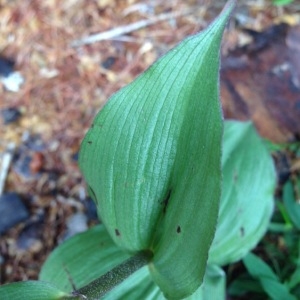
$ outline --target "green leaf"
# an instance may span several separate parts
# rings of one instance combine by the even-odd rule
[[[292,289],[296,287],[296,286],[300,286],[300,265],[298,265],[296,269],[291,276],[289,281],[288,282],[289,289]]]
[[[273,0],[273,3],[278,6],[282,6],[287,5],[293,2],[295,0]]]
[[[187,39],[164,56],[133,82],[112,96],[97,116],[82,143],[79,162],[91,194],[96,202],[99,214],[109,233],[117,245],[131,253],[147,249],[152,250],[154,255],[150,268],[153,279],[169,298],[181,298],[192,293],[200,286],[204,274],[210,245],[213,238],[217,219],[221,185],[221,153],[222,121],[218,88],[219,66],[219,51],[223,30],[234,5],[232,0],[215,22],[204,31]]]
[[[109,271],[129,258],[129,255],[118,248],[112,240],[103,225],[98,225],[69,239],[61,245],[56,248],[47,259],[42,268],[39,278],[41,280],[50,282],[67,292],[73,291],[72,283],[77,291],[78,290]],[[117,288],[100,299],[140,299],[148,293],[152,295],[154,290],[160,294],[160,290],[153,282],[150,277],[148,268],[144,267],[133,274],[127,280],[116,287]]]
[[[283,201],[286,209],[293,223],[296,227],[296,228],[300,230],[300,203],[296,201],[294,193],[293,184],[289,181],[284,185],[283,192]]]
[[[253,159],[258,156],[261,160],[261,169],[257,169],[257,173],[250,172],[247,176],[257,175],[257,179],[239,177],[239,188],[242,189],[244,185],[248,186],[246,179],[252,182],[252,188],[256,188],[257,198],[247,198],[252,194],[248,191],[241,197],[228,197],[233,193],[229,191],[224,193],[221,202],[221,210],[217,230],[218,244],[213,243],[212,250],[213,256],[209,259],[222,264],[237,260],[253,246],[253,240],[257,243],[266,226],[262,223],[263,228],[251,227],[251,224],[262,224],[259,219],[263,217],[264,213],[253,213],[251,209],[259,208],[257,202],[267,207],[272,212],[271,196],[275,178],[273,165],[269,156],[265,156],[260,140],[251,124],[231,121],[225,121],[223,160],[224,175],[229,174],[238,174],[245,167],[244,162],[246,156],[250,165],[254,164]],[[87,284],[130,257],[116,247],[103,226],[96,226],[88,231],[70,239],[56,249],[47,260],[41,271],[40,279],[51,282],[61,289],[67,292],[72,291],[70,276],[77,289]],[[104,299],[137,299],[145,295],[150,299],[163,299],[158,287],[152,282],[147,266],[131,276],[123,283],[110,292]],[[253,228],[244,232],[244,238],[240,236],[240,227],[235,225],[232,219],[236,221],[236,214],[240,215],[239,205],[247,209],[252,215],[243,214],[241,218],[246,217],[244,221],[248,228]],[[274,179],[269,182],[270,190],[265,191],[266,195],[263,194],[264,187],[261,170],[268,170]],[[201,294],[202,289],[198,289],[196,294],[189,297],[190,300],[194,297],[205,297],[196,299],[211,299]],[[224,229],[235,232],[234,238],[225,231],[221,234]],[[231,202],[231,206],[227,210],[229,217],[222,212]],[[262,185],[254,184],[255,180],[260,180]],[[231,183],[227,188],[224,186],[225,191],[232,188]],[[242,157],[238,161],[236,157],[242,153]],[[215,285],[211,283],[212,290],[216,290]],[[259,218],[253,223],[252,218]],[[264,180],[269,176],[267,171]],[[205,291],[209,290],[206,283]],[[230,158],[235,163],[229,163]],[[269,217],[265,217],[266,224]],[[252,206],[246,205],[251,202]],[[241,252],[240,248],[245,248]]]
[[[60,290],[56,287],[46,282],[36,281],[27,281],[23,282],[17,282],[0,286],[0,299],[3,300],[50,300],[68,299],[68,294]]]
[[[77,290],[109,271],[116,266],[128,259],[129,255],[124,252],[117,247],[107,232],[103,225],[98,225],[69,239],[54,250],[43,265],[39,278],[41,280],[50,282],[66,292],[70,292],[73,290],[72,283],[74,284]],[[112,291],[101,299],[122,299],[126,300],[137,299],[143,299],[144,296],[154,300],[160,298],[154,298],[155,294],[162,295],[159,289],[152,280],[149,273],[148,267],[143,267],[129,277]]]
[[[282,201],[278,200],[275,201],[276,207],[276,208],[280,214],[282,219],[283,219],[282,225],[291,229],[293,229],[293,225],[289,214],[286,207]]]
[[[228,9],[203,33],[186,41],[182,46],[188,56],[182,71],[190,77],[182,87],[183,100],[189,100],[184,110],[178,112],[184,116],[181,127],[169,185],[171,193],[167,208],[167,212],[158,224],[161,229],[153,245],[154,253],[153,264],[149,266],[154,280],[160,287],[167,298],[180,298],[185,297],[195,291],[201,284],[208,258],[208,253],[215,231],[219,206],[221,187],[221,160],[222,126],[218,96],[219,51],[223,30],[230,12]],[[192,87],[185,91],[185,85]],[[186,69],[189,62],[193,65]],[[179,63],[184,59],[180,58]]]
[[[161,291],[156,284],[152,281],[150,273],[148,268],[143,268],[134,274],[104,297],[103,299],[108,300],[118,300],[116,299],[125,300],[139,299],[158,300],[162,300],[166,299]],[[203,283],[199,289],[193,294],[183,300],[208,300],[212,299],[217,300],[221,300],[225,299],[225,274],[223,270],[216,266],[208,266],[204,278]]]
[[[224,271],[219,267],[215,265],[208,265],[207,267],[202,286],[198,289],[196,293],[189,297],[188,296],[188,300],[222,300],[226,299],[226,276]]]
[[[273,211],[274,202],[273,195],[276,183],[276,175],[273,161],[261,139],[250,122],[245,123],[234,121],[225,122],[223,155],[222,158],[223,180],[222,199],[221,198],[218,224],[214,240],[210,252],[209,263],[220,265],[225,265],[237,261],[247,254],[251,249],[255,247],[266,231]]]
[[[91,229],[83,233],[79,234],[68,240],[54,250],[46,261],[41,270],[39,277],[40,280],[45,281],[49,281],[65,292],[69,292],[73,290],[72,281],[77,290],[83,286],[96,279],[127,259],[128,259],[130,255],[120,250],[114,243],[103,226],[96,226]]]
[[[116,246],[108,234],[103,225],[98,225],[78,235],[69,239],[54,250],[43,265],[39,278],[41,280],[50,282],[62,290],[68,293],[74,291],[71,282],[75,285],[77,290],[108,271],[128,258],[128,256]],[[152,280],[148,267],[143,267],[132,275],[102,298],[104,300],[127,300],[138,299],[161,300],[165,299],[160,289]],[[210,296],[213,292],[220,297],[215,299],[224,299],[225,291],[225,276],[223,271],[216,266],[208,266],[203,285],[192,295],[185,300],[211,300]]]
[[[259,282],[253,279],[249,279],[248,276],[243,275],[241,276],[240,276],[230,284],[227,290],[228,294],[232,296],[241,296],[245,294],[250,292],[254,292],[259,294],[263,294],[264,292]]]
[[[258,279],[264,290],[268,294],[271,299],[275,299],[296,300],[296,297],[291,294],[286,286],[280,282],[277,276],[267,264],[257,256],[251,253],[249,253],[243,260],[244,264],[248,271],[254,278]]]

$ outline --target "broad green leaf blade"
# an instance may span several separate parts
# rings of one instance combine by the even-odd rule
[[[160,300],[164,300],[163,294],[157,285],[153,281],[150,275],[148,267],[144,267],[126,279],[123,283],[119,285],[105,296],[102,300],[126,300],[139,299]]]
[[[272,159],[254,128],[250,122],[245,123],[234,121],[226,121],[225,124],[222,164],[223,174],[223,185],[218,224],[215,236],[210,252],[209,263],[223,265],[237,261],[247,254],[251,249],[255,247],[266,231],[273,211],[274,202],[273,195],[276,183],[276,175],[274,165]]]
[[[296,297],[291,294],[288,289],[285,285],[281,283],[276,275],[268,265],[257,256],[251,253],[249,253],[243,260],[244,263],[248,271],[254,278],[258,279],[266,293],[274,300],[280,299],[291,300],[296,300]]]
[[[300,266],[299,263],[296,269],[291,276],[288,282],[288,285],[289,289],[292,289],[298,286],[300,286]]]
[[[282,6],[290,4],[295,0],[273,0],[273,4],[274,4],[278,6]]]
[[[129,258],[129,255],[120,250],[114,243],[103,226],[96,226],[91,229],[83,233],[77,235],[71,238],[55,249],[48,258],[42,268],[39,276],[39,280],[51,282],[64,291],[69,292],[73,290],[72,283],[73,282],[77,290],[110,270],[117,265]]]
[[[219,207],[221,187],[221,155],[222,133],[222,120],[220,109],[218,84],[219,64],[219,51],[222,34],[232,7],[228,7],[210,27],[203,32],[185,41],[181,46],[185,51],[184,56],[180,58],[180,62],[184,62],[183,73],[188,74],[186,82],[187,88],[182,85],[183,101],[188,100],[181,114],[184,116],[181,126],[173,168],[169,186],[170,190],[170,196],[166,210],[158,224],[160,230],[155,237],[153,247],[154,253],[153,264],[150,264],[150,270],[155,282],[159,285],[167,298],[179,299],[193,293],[200,286],[204,274],[208,257],[208,252],[214,235]]]
[[[46,282],[38,281],[25,281],[23,282],[17,282],[0,286],[0,299],[3,300],[25,300],[23,299],[30,300],[60,300],[68,298],[68,294],[60,290],[52,284]]]
[[[108,300],[129,300],[136,299],[159,300],[164,300],[166,299],[161,291],[157,285],[152,281],[149,269],[145,267],[134,274],[104,297],[103,299]],[[223,270],[216,266],[208,266],[204,277],[203,284],[199,287],[195,293],[188,297],[183,300],[224,300],[226,296],[225,289],[225,274]]]
[[[208,265],[206,271],[204,278],[203,283],[200,289],[196,290],[198,291],[187,299],[192,300],[212,300],[210,299],[217,300],[222,300],[226,299],[226,276],[224,271],[219,267],[215,265]],[[197,292],[199,293],[201,290],[201,298],[200,295],[196,297]]]
[[[166,299],[161,291],[158,287],[152,280],[148,268],[144,268],[136,273],[125,281],[124,283],[112,291],[106,296],[102,299],[109,300],[129,300],[136,299],[159,300],[164,300]],[[225,289],[225,274],[222,270],[215,266],[212,270],[210,265],[204,277],[203,283],[200,288],[198,288],[196,292],[182,300],[224,300],[226,296]],[[219,269],[218,270],[217,274],[215,268]],[[143,291],[142,287],[145,287]],[[146,281],[148,283],[146,286]]]
[[[125,254],[117,248],[102,226],[98,226],[86,232],[72,238],[61,245],[54,251],[46,262],[41,272],[40,279],[46,281],[50,281],[66,292],[70,292],[72,289],[69,276],[71,277],[77,288],[81,287],[87,284],[92,280],[98,277],[125,260],[130,256]],[[250,160],[251,156],[247,151],[251,145],[258,150],[260,149],[260,141],[253,129],[253,126],[248,123],[234,122],[225,122],[223,167],[228,159],[230,155],[234,160],[236,156],[235,151],[244,153]],[[143,268],[138,272],[129,277],[126,281],[106,296],[109,299],[133,299],[139,295],[145,295],[147,290],[149,293],[149,299],[161,299],[162,295],[149,277],[149,272],[147,268]],[[238,238],[231,240],[231,246],[233,250],[231,252],[229,245],[224,249],[224,253],[216,248],[219,255],[218,260],[224,264],[230,261],[239,259],[241,255],[239,248],[244,247],[243,243],[247,244],[247,234],[244,241],[238,234]],[[222,229],[222,222],[228,223],[233,218],[222,218],[218,225],[217,232]],[[222,238],[226,246],[228,234],[224,233],[220,238],[220,248],[222,245]],[[201,288],[196,293],[187,299],[200,299]],[[228,199],[233,199],[233,204],[238,198],[225,198],[223,193],[222,201]],[[262,153],[258,156],[264,158],[264,162],[269,161],[269,157],[266,159]],[[247,147],[245,147],[243,140],[247,135]],[[240,234],[238,225],[235,233]],[[231,222],[231,229],[235,222]],[[264,168],[268,169],[268,165],[262,165],[266,167]],[[226,207],[222,202],[221,207]],[[253,137],[256,142],[253,144]],[[237,139],[238,143],[232,140]],[[239,162],[240,167],[244,166]],[[233,216],[236,212],[233,209]],[[256,236],[256,241],[260,238]],[[248,245],[247,250],[251,247]]]
[[[40,280],[47,281],[68,293],[72,291],[71,281],[74,283],[77,289],[89,283],[128,258],[128,256],[115,245],[102,225],[98,225],[83,233],[76,235],[57,247],[51,254],[43,265],[40,275]],[[152,280],[148,267],[144,267],[133,274],[102,298],[104,300],[131,300],[136,299],[159,300],[164,300],[165,298],[157,285]],[[204,279],[203,285],[192,295],[184,299],[187,300],[210,300],[212,293],[215,293],[220,299],[224,299],[225,295],[225,276],[223,271],[216,266],[208,266]]]
[[[97,116],[82,143],[80,154],[80,167],[88,184],[92,196],[97,204],[99,214],[109,233],[118,245],[130,252],[150,249],[154,251],[154,258],[151,268],[153,278],[167,296],[181,298],[194,292],[201,283],[205,270],[207,255],[214,233],[217,218],[221,184],[221,151],[222,121],[218,89],[219,51],[223,30],[235,2],[230,2],[227,8],[211,26],[201,33],[187,39],[169,52],[132,83],[113,95]]]
[[[72,281],[77,289],[83,287],[124,261],[129,258],[129,255],[120,250],[111,239],[103,225],[99,225],[88,230],[69,239],[54,250],[43,265],[39,278],[41,280],[50,282],[66,292],[71,292],[73,288],[71,283]],[[144,267],[128,278],[105,296],[101,299],[108,300],[115,300],[120,299],[124,300],[141,299],[147,299],[160,300],[164,299],[160,290],[150,277],[148,267]]]
[[[295,226],[296,226],[296,228],[300,230],[300,203],[296,201],[294,193],[293,184],[289,181],[284,185],[283,192],[283,201],[290,218]]]
[[[264,292],[259,282],[256,280],[252,278],[247,278],[250,277],[246,275],[242,275],[241,278],[239,278],[233,281],[229,286],[227,290],[227,293],[231,296],[236,296],[234,297],[242,296],[249,292],[254,292],[259,294],[263,294]]]

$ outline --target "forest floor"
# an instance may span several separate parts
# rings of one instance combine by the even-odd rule
[[[53,248],[67,237],[97,223],[94,206],[87,198],[84,182],[77,165],[80,143],[95,115],[111,94],[130,82],[158,58],[184,38],[203,29],[218,15],[225,1],[192,0],[188,1],[139,1],[135,0],[61,1],[31,1],[1,0],[0,5],[0,56],[6,63],[6,70],[13,68],[23,79],[23,83],[9,91],[4,82],[0,83],[0,151],[2,160],[9,147],[13,147],[10,167],[5,180],[4,193],[14,192],[25,205],[26,217],[14,226],[2,232],[0,242],[0,284],[37,278],[41,265]],[[300,140],[300,6],[298,0],[287,6],[279,7],[266,0],[248,0],[238,4],[225,33],[222,47],[221,96],[225,118],[230,118],[253,121],[261,135],[274,143],[294,143]],[[285,152],[276,157],[280,176],[294,176],[300,172],[300,156],[292,152]],[[106,32],[102,39],[86,45],[79,45],[74,42],[99,32]],[[143,21],[142,28],[128,30],[127,25]],[[109,31],[119,28],[119,33]],[[73,223],[80,224],[74,229]]]

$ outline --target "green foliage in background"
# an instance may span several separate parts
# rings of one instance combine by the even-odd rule
[[[5,285],[0,288],[0,299],[3,300],[25,299],[32,300],[52,300],[65,299],[69,294],[62,291],[56,287],[52,284],[47,282],[37,281],[27,281],[23,282],[17,282]]]
[[[291,175],[277,193],[275,212],[268,227],[268,231],[265,236],[256,249],[255,254],[248,254],[243,260],[245,268],[242,268],[240,264],[235,264],[230,267],[231,270],[239,269],[238,276],[233,276],[232,271],[228,271],[228,282],[229,280],[228,293],[232,296],[238,297],[246,295],[251,298],[258,299],[300,299],[300,201],[300,181],[299,172]],[[300,157],[300,146],[299,142],[286,144],[272,144],[268,142],[267,144],[270,151],[278,156],[287,154],[299,159]]]
[[[278,6],[282,6],[290,4],[295,1],[293,0],[272,0],[273,4]]]
[[[221,190],[221,151],[223,126],[218,87],[220,44],[224,28],[233,6],[232,2],[218,18],[204,31],[187,39],[161,58],[133,82],[113,95],[96,117],[81,146],[79,165],[87,183],[92,197],[97,205],[99,215],[109,234],[118,246],[129,253],[136,253],[147,250],[154,254],[149,266],[152,278],[168,298],[180,299],[193,293],[201,284],[204,275],[210,246],[215,233]]]

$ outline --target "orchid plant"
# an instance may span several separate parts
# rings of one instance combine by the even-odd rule
[[[225,274],[221,267],[244,257],[258,242],[266,231],[273,209],[273,193],[275,185],[275,173],[273,163],[263,143],[250,122],[223,121],[219,93],[220,46],[224,29],[235,3],[230,1],[216,20],[205,30],[186,39],[162,57],[131,83],[113,95],[97,115],[81,145],[79,165],[87,184],[89,194],[96,203],[101,224],[68,240],[53,251],[42,268],[39,280],[10,284],[0,287],[0,299],[108,299],[225,299]]]

